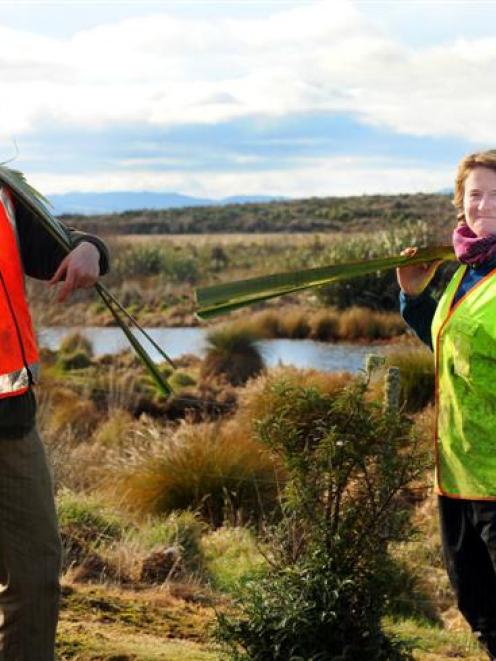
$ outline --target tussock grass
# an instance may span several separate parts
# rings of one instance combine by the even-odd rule
[[[252,332],[254,336],[267,339],[273,338],[284,337],[286,331],[282,324],[283,315],[278,312],[271,310],[262,310],[251,315],[249,320],[245,320],[246,327]]]
[[[92,365],[93,350],[92,343],[80,333],[75,332],[67,335],[61,342],[57,356],[56,364],[60,371],[64,371],[84,369]]]
[[[311,332],[309,336],[313,339],[321,341],[333,341],[339,338],[339,314],[337,311],[329,310],[323,310],[315,313],[310,319]]]
[[[176,391],[196,385],[196,380],[189,374],[185,372],[177,370],[172,375],[169,380],[169,383],[174,390]]]
[[[76,331],[68,334],[64,337],[59,346],[59,353],[66,354],[71,354],[77,351],[81,351],[91,357],[93,356],[93,347],[91,341],[82,334]]]
[[[117,468],[113,476],[114,496],[133,511],[145,514],[165,514],[177,510],[191,509],[199,511],[205,519],[215,526],[221,525],[226,519],[236,522],[258,520],[275,506],[277,499],[277,483],[274,464],[270,454],[261,446],[243,433],[242,429],[234,420],[229,422],[182,423],[176,431],[165,431],[150,443],[145,454],[135,454]]]
[[[202,537],[206,532],[207,526],[196,513],[189,511],[177,511],[165,516],[147,516],[137,521],[127,519],[128,524],[121,538],[108,545],[105,549],[105,558],[113,565],[119,568],[124,575],[131,577],[134,581],[139,582],[144,559],[152,553],[172,548],[177,549],[180,559],[181,581],[189,581],[197,585],[199,580],[204,580],[206,570],[202,542]]]
[[[129,411],[119,408],[115,408],[110,410],[108,415],[104,421],[98,426],[93,435],[92,439],[95,444],[105,447],[114,447],[120,445],[126,445],[129,434],[131,434],[136,423]]]
[[[50,431],[55,434],[59,434],[71,429],[75,439],[84,438],[88,438],[101,420],[102,416],[92,400],[88,398],[82,398],[79,393],[68,387],[54,387],[49,394],[49,404],[51,412],[47,419],[49,421]]]
[[[284,336],[293,339],[303,339],[309,337],[311,330],[310,324],[307,315],[298,308],[293,308],[286,311],[281,321],[281,326],[284,330]]]
[[[236,322],[239,327],[243,327],[257,337],[266,339],[277,338],[285,338],[302,339],[309,338],[322,341],[344,341],[389,339],[404,334],[406,327],[404,322],[397,312],[381,312],[362,307],[352,306],[343,311],[333,307],[315,309],[307,305],[299,306],[286,305],[275,310],[269,309],[256,312]]]
[[[367,308],[354,307],[343,311],[339,316],[339,338],[349,340],[365,339],[369,340],[386,339],[402,334],[405,330],[405,323],[397,313],[389,312],[379,312],[371,310]]]
[[[256,375],[264,369],[264,362],[256,343],[256,337],[249,329],[236,325],[230,325],[210,332],[207,337],[207,351],[201,369],[201,375],[205,378],[223,375],[231,385],[242,385],[250,378]]]

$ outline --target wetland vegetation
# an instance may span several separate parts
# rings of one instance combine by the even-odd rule
[[[38,419],[52,465],[65,553],[63,606],[58,647],[60,660],[206,660],[227,658],[286,659],[291,651],[306,659],[327,649],[321,659],[347,658],[440,660],[453,657],[474,661],[482,656],[457,612],[442,564],[431,479],[431,456],[433,376],[432,354],[406,333],[396,308],[396,290],[391,273],[269,303],[259,309],[239,312],[220,330],[213,327],[210,348],[204,360],[184,355],[173,375],[165,364],[160,367],[174,384],[175,396],[165,400],[130,352],[94,357],[90,342],[73,332],[56,351],[43,350]],[[376,232],[356,214],[304,234],[246,234],[191,236],[112,236],[115,266],[106,284],[146,325],[194,324],[192,288],[203,284],[398,252],[404,245],[439,241],[435,227],[419,220],[404,204],[435,198],[437,213],[450,211],[443,196],[397,196],[382,216],[371,203],[367,219],[376,218]],[[327,341],[401,338],[386,361],[366,376],[278,367],[268,370],[254,353],[252,337],[311,337]],[[38,325],[107,324],[111,322],[91,292],[81,294],[75,306],[57,307],[39,283],[29,284]],[[399,409],[389,410],[384,403],[388,367],[400,367]],[[319,200],[314,206],[326,223],[332,214]],[[358,543],[370,522],[367,550],[361,554]]]

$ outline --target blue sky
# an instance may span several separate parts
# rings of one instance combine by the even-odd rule
[[[494,146],[496,38],[496,2],[331,0],[271,1],[92,2],[21,2],[0,2],[0,80],[4,101],[0,108],[0,161],[17,155],[13,165],[25,171],[32,183],[45,192],[132,190],[169,191],[212,197],[253,194],[303,196],[432,191],[451,186],[457,162],[466,152]]]

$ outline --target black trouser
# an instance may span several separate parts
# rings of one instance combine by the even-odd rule
[[[440,496],[438,501],[439,507],[441,535],[444,555],[449,578],[456,595],[459,609],[470,625],[473,631],[479,634],[481,641],[496,659],[496,501],[461,500]]]

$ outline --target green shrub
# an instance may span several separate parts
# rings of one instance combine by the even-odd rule
[[[173,246],[145,242],[130,246],[120,252],[114,261],[113,268],[113,276],[122,279],[127,279],[142,276],[162,276],[169,280],[180,282],[196,283],[198,276],[198,266],[194,256],[188,253],[188,247],[177,249]]]
[[[357,379],[332,398],[313,388],[301,388],[280,383],[273,387],[273,408],[258,424],[259,439],[282,458],[289,478],[282,495],[283,519],[268,534],[270,570],[263,578],[249,582],[240,593],[237,612],[219,616],[217,633],[235,659],[273,660],[314,659],[333,661],[389,661],[412,658],[403,645],[387,636],[382,628],[381,619],[386,612],[390,592],[388,543],[407,537],[410,529],[409,516],[400,491],[424,469],[424,459],[413,436],[411,423],[396,411],[384,413],[381,406],[365,400],[366,384],[362,379]]]
[[[359,261],[397,254],[407,245],[423,246],[432,243],[432,228],[423,221],[403,222],[401,229],[394,228],[371,235],[361,235],[353,236],[326,249],[319,254],[319,265]],[[338,281],[327,286],[316,289],[316,295],[326,305],[331,305],[341,309],[356,306],[377,310],[395,310],[398,306],[398,287],[394,271],[388,270],[374,273],[348,280]]]

